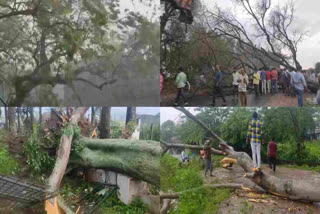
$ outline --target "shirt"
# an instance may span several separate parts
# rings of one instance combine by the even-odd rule
[[[233,73],[233,83],[232,84],[236,86],[240,84],[237,82],[238,78],[238,72],[234,72],[236,73]]]
[[[315,82],[316,82],[316,78],[315,73],[312,73],[310,77],[310,81]]]
[[[260,77],[261,81],[267,80],[266,79],[266,70],[265,72],[264,70],[260,72]]]
[[[221,85],[221,81],[222,73],[221,71],[216,71],[215,76],[216,86],[220,86]]]
[[[272,141],[270,141],[268,145],[268,157],[272,157],[274,158],[276,157],[277,147],[276,143]]]
[[[250,143],[260,143],[261,141],[261,134],[262,122],[261,124],[260,120],[252,119],[249,123],[247,136],[250,140]]]
[[[305,79],[303,74],[299,72],[296,72],[294,75],[292,80],[293,84],[294,87],[299,90],[304,90],[304,87],[307,87]]]
[[[205,155],[205,159],[207,159],[211,160],[211,147],[206,148],[204,149]]]
[[[177,88],[184,88],[186,84],[187,80],[186,74],[183,72],[181,72],[177,75],[176,80]]]
[[[277,80],[278,78],[278,74],[276,70],[274,70],[271,72],[271,76],[272,80]]]
[[[247,91],[248,77],[246,74],[242,75],[244,74],[239,74],[238,76],[238,80],[240,80],[239,82],[238,91],[241,92],[245,92]]]
[[[253,84],[259,84],[260,78],[260,77],[259,73],[254,73],[253,78]]]
[[[267,81],[271,79],[271,75],[270,71],[266,71],[266,79]]]

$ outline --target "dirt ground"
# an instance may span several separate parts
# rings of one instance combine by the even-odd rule
[[[275,196],[268,194],[263,194],[252,192],[247,192],[243,190],[237,190],[231,193],[230,197],[221,203],[219,208],[217,214],[266,214],[274,213],[285,214],[315,214],[320,213],[320,205],[319,207],[315,204],[304,202],[293,201],[288,199]],[[248,187],[253,187],[255,184],[251,181],[249,179],[243,178],[244,170],[236,164],[231,170],[220,168],[213,169],[213,177],[208,177],[204,178],[205,183],[210,183],[214,182],[219,183],[242,183]],[[320,179],[320,173],[303,170],[293,169],[279,166],[275,174],[265,165],[261,169],[266,173],[282,178],[286,178],[303,179],[310,176],[313,176]]]

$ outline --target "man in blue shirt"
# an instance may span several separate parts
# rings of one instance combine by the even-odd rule
[[[292,84],[294,88],[295,93],[297,96],[297,105],[298,107],[302,107],[303,105],[303,97],[304,89],[308,87],[307,86],[304,76],[301,72],[301,69],[297,69],[299,70],[293,75],[292,82]]]
[[[220,67],[218,64],[216,67],[216,70],[214,70],[214,81],[213,94],[213,98],[212,105],[215,106],[215,99],[217,94],[219,93],[223,100],[222,106],[226,106],[226,101],[224,95],[223,96],[221,85],[222,87],[222,70],[221,72]]]
[[[265,68],[261,68],[260,71],[261,69],[260,76],[262,87],[262,95],[263,93],[265,94],[267,93],[266,88],[266,73],[265,69],[266,70]]]

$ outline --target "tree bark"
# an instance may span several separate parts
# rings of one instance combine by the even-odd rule
[[[5,115],[5,130],[7,130],[8,132],[9,128],[9,124],[8,113],[8,107],[4,107],[5,113],[4,111]]]
[[[136,107],[127,107],[126,121],[126,125],[131,121],[135,121],[136,119]]]
[[[8,116],[9,132],[15,132],[16,130],[15,121],[16,123],[15,107],[8,107]]]
[[[81,119],[88,109],[88,107],[78,107],[73,113],[71,118],[70,123],[65,129],[64,133],[62,135],[60,140],[59,149],[57,150],[55,167],[54,168],[48,180],[48,190],[49,192],[53,192],[59,189],[61,181],[64,175],[69,159],[70,152],[71,148],[71,145],[74,133],[74,129],[77,125],[80,119]]]
[[[34,116],[34,111],[33,107],[30,107],[30,130],[34,131],[33,130]]]
[[[100,124],[99,123],[100,138],[103,139],[110,138],[111,136],[110,123],[111,111],[111,107],[102,107],[101,113]]]
[[[41,127],[42,121],[42,107],[39,107],[39,124]]]
[[[264,173],[263,171],[253,172],[253,164],[252,160],[247,153],[243,152],[237,152],[230,146],[224,141],[214,133],[203,123],[183,107],[177,107],[176,109],[184,113],[188,117],[197,123],[215,138],[219,143],[220,148],[229,155],[227,156],[237,159],[238,164],[244,169],[246,173],[245,176],[252,180],[256,184],[261,187],[268,192],[275,195],[282,196],[294,200],[302,200],[316,202],[320,202],[320,180],[312,177],[309,177],[302,180],[294,179],[284,179],[280,178],[270,175]]]
[[[81,151],[74,153],[70,156],[70,163],[80,166],[85,167],[101,168],[125,174],[130,176],[147,182],[160,187],[160,160],[161,148],[159,142],[152,141],[138,140],[116,139],[95,139],[80,137],[79,143],[84,147]]]
[[[20,133],[21,133],[21,108],[19,107],[17,107],[17,121],[18,125],[17,132]]]
[[[93,125],[95,118],[95,107],[91,107],[91,122]]]

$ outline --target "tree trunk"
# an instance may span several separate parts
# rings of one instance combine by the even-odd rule
[[[49,192],[53,192],[59,189],[61,181],[64,175],[69,159],[70,152],[71,148],[71,145],[74,133],[74,129],[77,125],[80,119],[81,119],[88,109],[87,107],[78,107],[73,113],[71,118],[70,123],[65,129],[60,139],[59,149],[57,150],[55,167],[54,168],[48,180],[48,190]]]
[[[17,132],[20,133],[21,133],[21,123],[20,121],[21,117],[20,119],[21,115],[21,108],[19,107],[17,107],[17,117],[18,127]]]
[[[184,113],[188,117],[197,123],[209,133],[211,134],[211,136],[219,142],[219,146],[223,151],[227,153],[229,157],[237,159],[238,164],[244,169],[246,173],[245,176],[250,179],[269,193],[282,196],[294,200],[303,200],[316,202],[320,202],[320,180],[311,176],[302,180],[294,179],[286,179],[278,178],[274,176],[265,174],[263,171],[253,172],[253,164],[252,160],[247,153],[243,152],[237,152],[230,146],[224,141],[214,133],[203,123],[183,107],[177,107],[176,109]]]
[[[4,107],[5,113],[4,111],[5,115],[5,130],[9,131],[7,130],[9,130],[9,126],[8,113],[8,107]]]
[[[127,107],[126,122],[126,126],[130,121],[134,121],[135,123],[136,119],[136,107]]]
[[[111,118],[110,120],[111,114],[111,107],[102,107],[100,121],[99,128],[100,134],[100,138],[103,139],[109,138],[111,137],[110,130],[111,132],[110,127],[111,126],[110,124]]]
[[[91,107],[91,123],[93,124],[95,121],[95,107]]]
[[[9,132],[15,132],[16,130],[15,121],[16,123],[15,119],[16,121],[15,112],[15,107],[8,107],[8,116]]]
[[[160,158],[161,150],[160,143],[153,141],[137,140],[115,139],[93,139],[81,137],[79,143],[85,147],[80,152],[74,153],[70,156],[70,163],[73,164],[85,167],[101,168],[121,173],[147,182],[160,187]]]
[[[42,122],[42,107],[39,107],[39,126],[41,126]]]
[[[34,116],[34,111],[33,107],[30,107],[30,130],[33,131]]]

